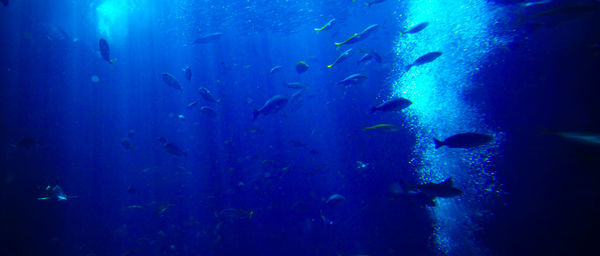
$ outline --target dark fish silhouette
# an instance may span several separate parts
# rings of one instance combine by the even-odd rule
[[[401,110],[410,106],[413,103],[409,100],[404,98],[397,98],[383,103],[377,106],[373,106],[371,109],[371,113],[378,111],[384,112],[397,111]]]
[[[462,133],[458,134],[448,137],[446,140],[442,141],[434,138],[435,146],[436,149],[445,146],[452,148],[470,148],[479,146],[484,145],[489,143],[493,140],[492,136],[484,134],[472,133]]]
[[[301,74],[307,71],[309,67],[308,64],[307,64],[303,61],[298,61],[296,65],[296,69],[297,73]]]
[[[344,45],[353,44],[363,40],[367,38],[371,34],[378,29],[378,24],[373,24],[366,28],[362,31],[360,33],[356,33],[344,41],[342,42],[336,42],[335,45],[336,45],[338,49],[342,46]]]
[[[210,118],[214,118],[218,115],[217,114],[216,110],[210,107],[206,106],[202,106],[200,109],[201,112],[206,116]]]
[[[201,36],[194,41],[193,44],[203,44],[210,43],[216,41],[221,38],[221,36],[224,34],[220,32],[218,32],[214,33],[208,34]]]
[[[328,198],[326,202],[327,206],[335,206],[340,204],[346,200],[344,196],[337,194],[333,194]]]
[[[112,64],[117,60],[115,59],[110,59],[110,48],[107,41],[106,40],[101,38],[99,41],[99,47],[100,53],[103,59],[111,64]]]
[[[338,82],[337,84],[342,85],[350,85],[359,84],[365,81],[365,80],[369,78],[365,75],[361,73],[357,73],[349,76]]]
[[[382,61],[382,57],[374,50],[365,50],[361,49],[361,52],[367,52],[357,61],[357,65],[358,64],[364,63],[373,59],[378,63],[381,63]]]
[[[260,114],[265,115],[273,114],[274,113],[278,112],[283,109],[287,105],[288,101],[288,99],[280,95],[275,95],[264,103],[264,104],[260,109],[254,110],[253,116],[253,120],[256,120]]]
[[[164,146],[165,150],[170,154],[176,156],[183,156],[187,158],[187,152],[185,152],[176,144],[172,142],[167,142]]]
[[[184,89],[183,88],[180,84],[175,77],[168,73],[163,73],[162,75],[161,73],[162,79],[168,86],[180,90]]]
[[[185,74],[186,79],[189,81],[191,81],[192,77],[192,73],[191,66],[188,66],[184,68],[183,71]]]
[[[425,29],[429,24],[429,22],[423,22],[415,26],[404,32],[401,33],[405,34],[412,34],[417,33]]]
[[[414,66],[418,66],[426,64],[432,62],[441,56],[443,54],[440,52],[430,52],[416,59],[413,63],[406,66],[406,71],[408,71]]]
[[[198,89],[201,97],[205,100],[209,102],[215,103],[219,103],[221,101],[216,99],[215,98],[212,94],[207,88],[203,87],[202,87]]]

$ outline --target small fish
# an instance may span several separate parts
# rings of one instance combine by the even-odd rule
[[[600,134],[598,133],[573,132],[556,132],[552,134],[554,134],[570,141],[576,142],[579,143],[591,145],[600,146]]]
[[[293,113],[294,112],[300,108],[303,104],[304,100],[303,99],[304,92],[308,90],[306,89],[300,89],[293,93],[289,101],[290,109]]]
[[[349,49],[345,51],[341,54],[338,57],[334,62],[334,63],[327,66],[329,68],[331,68],[338,64],[343,62],[344,61],[350,56],[352,52],[352,48]]]
[[[382,130],[390,132],[395,132],[401,130],[402,128],[398,126],[390,124],[379,124],[372,126],[363,128],[363,131],[372,130]]]
[[[133,148],[133,146],[129,140],[130,139],[125,138],[121,141],[121,145],[124,149],[128,150],[132,150]]]
[[[191,66],[188,66],[186,67],[182,70],[185,74],[186,79],[189,81],[191,81],[192,77],[192,73]]]
[[[201,113],[202,113],[206,116],[210,118],[214,118],[218,115],[217,114],[216,110],[210,107],[206,106],[202,106],[200,109]]]
[[[382,63],[382,58],[378,53],[377,51],[373,50],[367,50],[361,49],[361,52],[367,52],[357,61],[357,65],[358,64],[364,63],[372,59],[375,59],[376,62],[381,63]]]
[[[180,114],[176,117],[181,120],[185,120],[186,119],[184,115]]]
[[[204,44],[214,42],[221,38],[221,36],[224,34],[220,32],[215,32],[217,33],[214,33],[203,35],[196,39],[193,43],[194,44]]]
[[[126,207],[126,209],[133,210],[139,210],[144,209],[144,207],[140,205],[130,205]]]
[[[282,69],[282,67],[278,65],[279,66],[273,66],[275,67],[271,68],[270,73],[273,74],[276,72],[277,72]]]
[[[38,139],[31,137],[23,137],[16,145],[12,145],[13,147],[24,148],[28,148],[41,144],[41,143],[40,139]]]
[[[307,64],[303,61],[298,61],[296,65],[296,69],[297,73],[301,74],[307,71],[309,68],[308,64]]]
[[[131,140],[135,135],[136,134],[135,130],[131,129],[130,131],[129,129],[127,136],[128,134],[128,136]]]
[[[378,111],[384,112],[397,111],[401,110],[410,106],[412,103],[411,101],[404,98],[397,98],[383,103],[377,106],[373,106],[371,109],[371,113]]]
[[[441,141],[435,138],[434,137],[435,148],[437,149],[443,146],[446,146],[452,148],[471,148],[487,144],[493,141],[493,137],[489,135],[476,133],[462,133],[458,134],[448,137],[445,141]]]
[[[336,23],[336,19],[334,18],[330,20],[329,20],[325,25],[320,28],[315,28],[314,30],[318,32],[321,31],[325,31],[331,29],[334,24]]]
[[[539,0],[537,1],[523,2],[518,5],[520,5],[524,7],[528,7],[532,6],[539,5],[547,4],[552,2],[552,0]]]
[[[305,87],[305,86],[298,82],[286,82],[288,83],[283,83],[285,86],[291,89],[304,89]]]
[[[163,215],[166,211],[171,205],[172,204],[164,204],[160,206],[153,214],[153,216],[157,216],[162,217]]]
[[[429,24],[429,22],[422,22],[406,31],[402,32],[402,34],[412,34],[417,33],[425,29]]]
[[[373,32],[377,30],[378,26],[378,24],[373,24],[366,28],[362,31],[360,33],[356,33],[344,41],[342,42],[336,42],[335,45],[336,45],[338,49],[342,46],[344,45],[353,44],[363,40],[370,36]]]
[[[115,59],[110,59],[110,48],[107,41],[106,40],[101,38],[99,41],[99,47],[100,53],[103,59],[111,64],[112,64],[117,60]]]
[[[406,70],[407,72],[414,66],[418,66],[433,62],[435,60],[441,56],[443,54],[440,52],[430,52],[416,59],[413,63],[406,66]]]
[[[70,198],[76,198],[76,196],[67,196],[66,194],[60,186],[56,185],[54,186],[48,186],[46,187],[44,192],[44,196],[42,197],[37,198],[37,200],[51,200],[53,199],[57,201],[64,201]]]
[[[288,99],[280,95],[275,95],[264,103],[264,105],[259,109],[254,110],[253,116],[253,120],[256,120],[260,114],[265,115],[273,114],[274,113],[278,112],[283,109],[287,105],[288,101]]]
[[[374,4],[378,3],[382,3],[386,1],[387,0],[373,0],[371,1],[370,1],[366,3],[369,8]]]
[[[176,156],[182,156],[186,158],[187,158],[187,152],[185,152],[176,144],[172,142],[167,142],[164,146],[165,150],[170,154]]]
[[[332,207],[340,204],[346,200],[344,196],[337,194],[333,194],[327,199],[326,204],[328,206]]]
[[[430,206],[434,206],[436,205],[434,201],[435,198],[451,198],[459,196],[463,194],[463,191],[459,189],[454,187],[453,180],[452,178],[447,178],[444,182],[440,183],[433,183],[433,182],[417,185],[414,187],[421,192],[416,194],[417,198],[421,200],[426,204]]]
[[[350,85],[359,84],[365,81],[365,80],[369,78],[365,75],[361,73],[355,73],[357,74],[353,74],[345,78],[337,83],[339,85],[346,85],[346,86]]]
[[[168,73],[162,73],[161,76],[162,76],[162,80],[169,86],[178,90],[182,90],[183,88],[180,84],[175,77]]]
[[[205,100],[209,102],[218,103],[220,102],[220,98],[219,100],[215,99],[215,98],[212,94],[207,88],[203,87],[202,87],[198,89],[201,97]]]
[[[357,169],[361,169],[365,168],[369,166],[369,163],[366,163],[362,161],[357,161],[356,163],[356,167]]]
[[[198,104],[199,102],[199,100],[195,100],[197,101],[194,101],[188,104],[187,107],[187,108],[191,108]]]

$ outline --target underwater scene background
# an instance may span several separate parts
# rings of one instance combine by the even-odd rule
[[[3,0],[0,6],[0,190],[0,255],[461,255],[591,255],[599,238],[600,110],[600,1],[591,0],[492,1],[488,0],[220,0],[175,1],[157,0],[31,1]]]

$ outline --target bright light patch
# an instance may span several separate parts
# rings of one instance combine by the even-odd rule
[[[417,138],[412,164],[417,168],[417,173],[423,182],[440,182],[452,176],[457,187],[464,191],[464,195],[459,198],[437,200],[438,206],[431,208],[431,215],[434,221],[434,242],[440,251],[448,255],[478,255],[485,254],[485,250],[479,247],[472,236],[477,227],[473,219],[489,215],[485,202],[491,201],[500,194],[499,184],[495,181],[493,167],[489,159],[495,154],[504,136],[496,128],[487,126],[484,117],[477,108],[464,100],[464,92],[474,86],[471,80],[491,51],[506,43],[506,39],[500,37],[494,26],[500,17],[505,17],[498,8],[486,0],[412,0],[404,3],[406,12],[404,26],[399,30],[404,31],[422,22],[430,22],[429,26],[419,33],[399,36],[396,45],[396,50],[398,63],[395,69],[397,76],[394,85],[394,96],[404,97],[414,102],[407,110],[411,129]],[[434,137],[442,140],[452,135],[464,132],[478,132],[493,135],[496,141],[490,145],[470,150],[441,148],[436,150],[433,141]],[[424,54],[436,51],[444,54],[433,62],[420,66],[415,66],[405,73],[405,67]]]
[[[129,0],[106,0],[99,5],[96,9],[98,30],[101,36],[108,39],[116,37],[122,37],[128,34],[128,16],[132,6]]]

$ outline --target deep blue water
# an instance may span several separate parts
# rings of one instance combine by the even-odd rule
[[[519,1],[456,0],[450,3],[439,0],[384,1],[368,7],[365,0],[297,1],[266,0],[252,1],[145,1],[123,0],[74,1],[10,1],[0,9],[0,108],[1,114],[0,157],[0,254],[5,255],[536,255],[588,255],[598,238],[600,206],[600,141],[586,144],[560,137],[562,131],[599,133],[600,10],[598,1],[554,1],[526,7]],[[418,184],[441,181],[452,177],[462,196],[435,199],[435,207],[390,189],[399,184],[408,191]],[[433,137],[441,139],[460,132],[488,133],[494,142],[470,149],[434,148]],[[282,111],[253,119],[253,112],[276,94],[291,100]],[[414,104],[399,112],[370,113],[371,107],[395,97],[406,97]],[[358,43],[336,49],[335,44],[373,24],[378,24],[377,30]],[[404,72],[410,61],[430,51],[443,51],[443,57]],[[337,83],[354,72],[368,75],[366,82],[346,87]],[[61,186],[68,200],[37,200],[48,195],[47,187]],[[377,50],[383,62],[356,63],[364,54],[360,49]],[[306,87],[298,103],[290,99],[297,90],[282,85],[287,82],[299,82]],[[431,24],[419,33],[402,36],[402,32],[424,20]],[[398,125],[393,131],[363,131],[364,127],[379,124]],[[112,64],[101,57],[99,39],[108,41]],[[172,74],[183,88],[179,90],[165,84],[162,73]],[[193,44],[196,39],[217,31],[223,35],[207,43]],[[345,49],[354,49],[345,62],[327,68]],[[170,154],[161,138],[181,149],[187,156]],[[198,90],[206,87],[218,102],[203,100]],[[338,205],[329,205],[326,200],[335,193],[346,199]],[[329,31],[313,31],[333,18],[337,20]],[[305,73],[296,72],[298,60],[310,65]],[[203,106],[216,110],[214,118],[200,110]],[[189,82],[182,70],[189,65],[193,73]]]

